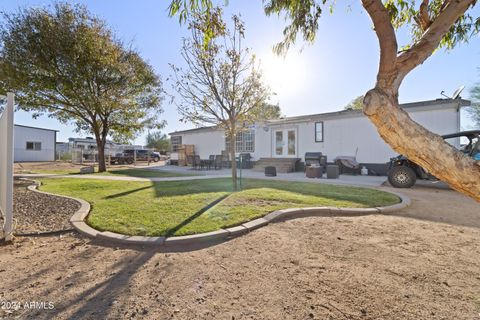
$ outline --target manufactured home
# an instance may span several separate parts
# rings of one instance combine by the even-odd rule
[[[14,125],[14,162],[34,162],[55,161],[55,154],[57,130],[48,129],[19,125]]]
[[[343,156],[355,157],[358,162],[377,173],[384,174],[387,169],[386,163],[396,154],[379,136],[375,127],[361,111],[352,109],[335,112],[288,117],[256,123],[237,135],[235,148],[237,153],[250,153],[253,161],[258,163],[270,159],[291,159],[302,164],[306,152],[320,152],[327,157],[327,162],[332,162],[336,157]],[[417,122],[433,132],[440,134],[454,133],[460,131],[460,111],[461,107],[470,105],[470,101],[461,99],[439,99],[435,100],[403,104],[400,106]],[[181,145],[193,145],[195,154],[199,155],[201,159],[208,159],[210,155],[220,154],[230,148],[229,144],[222,129],[215,127],[204,127],[170,133],[173,151]],[[458,146],[460,141],[454,141]]]

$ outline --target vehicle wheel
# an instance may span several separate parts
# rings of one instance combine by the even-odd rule
[[[416,175],[412,168],[405,166],[395,166],[389,171],[388,176],[388,180],[390,184],[394,187],[399,188],[410,188],[415,184],[416,180]]]
[[[155,162],[157,162],[161,159],[158,157],[154,157],[153,160]]]

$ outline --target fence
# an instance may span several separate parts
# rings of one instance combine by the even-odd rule
[[[3,224],[0,237],[8,241],[12,240],[13,224],[13,135],[14,125],[13,121],[14,117],[14,95],[11,93],[7,93],[7,104],[5,109],[0,116],[0,211],[3,218]]]

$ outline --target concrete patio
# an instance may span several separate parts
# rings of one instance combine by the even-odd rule
[[[250,169],[242,169],[241,174],[243,178],[265,179],[307,182],[316,183],[323,183],[345,185],[364,186],[377,187],[382,185],[386,180],[386,176],[372,176],[350,175],[340,175],[338,179],[329,179],[323,178],[319,179],[311,178],[306,178],[304,172],[278,173],[276,177],[266,177],[263,172],[257,172]],[[220,177],[231,177],[231,169],[226,168],[218,170],[196,170],[190,167],[183,167],[168,165],[160,166],[151,167],[148,169],[157,170],[187,174],[195,174],[202,178],[209,177],[213,178]],[[237,170],[238,175],[240,178],[240,170]]]

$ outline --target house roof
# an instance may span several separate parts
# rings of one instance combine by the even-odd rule
[[[330,118],[348,116],[354,116],[363,115],[362,110],[352,109],[323,113],[304,115],[290,117],[286,117],[278,119],[270,120],[265,122],[272,125],[290,122],[303,121],[307,121],[313,118]],[[470,100],[460,99],[437,99],[435,100],[431,100],[409,103],[400,104],[400,107],[404,109],[410,109],[424,107],[429,107],[449,104],[456,103],[458,107],[466,106],[470,106],[471,104]],[[211,126],[207,127],[203,127],[172,132],[168,135],[175,135],[179,134],[199,132],[204,131],[214,131],[219,128],[216,126]]]
[[[59,132],[59,130],[57,130],[42,128],[37,127],[22,125],[14,124],[15,127],[20,127],[32,129],[48,131],[57,132]]]
[[[339,111],[324,113],[305,115],[290,117],[281,118],[267,121],[268,124],[275,124],[287,122],[304,121],[314,118],[329,118],[347,116],[357,116],[363,114],[362,110],[354,109],[348,109]],[[458,107],[471,105],[471,102],[469,100],[459,99],[439,99],[435,100],[431,100],[411,103],[400,104],[401,109],[410,109],[419,108],[430,107],[449,104],[456,103]]]
[[[92,138],[77,138],[71,137],[67,139],[70,141],[68,142],[74,142],[89,143],[96,144],[96,139]],[[117,144],[110,140],[106,140],[106,143],[113,144]]]
[[[218,126],[209,126],[207,127],[202,127],[190,129],[178,131],[175,131],[168,134],[170,135],[174,135],[187,133],[200,132],[205,131],[203,132],[214,131],[218,129]]]

